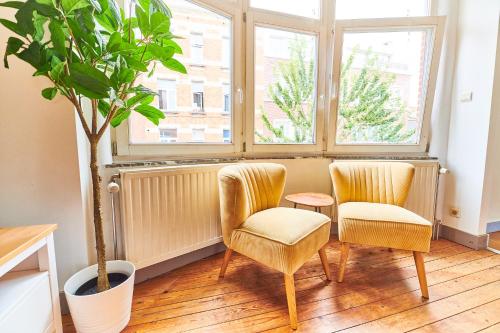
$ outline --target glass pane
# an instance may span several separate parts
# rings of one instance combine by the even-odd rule
[[[177,40],[183,51],[183,55],[175,55],[186,67],[189,73],[185,75],[168,70],[158,63],[154,74],[151,78],[144,74],[138,82],[157,92],[156,106],[165,112],[165,118],[156,126],[140,115],[133,112],[129,121],[130,143],[141,144],[168,143],[231,143],[232,92],[231,85],[232,24],[230,19],[185,0],[170,0],[166,2],[174,15],[171,22],[173,33],[184,38]]]
[[[262,144],[310,144],[315,142],[315,100],[316,90],[317,40],[316,36],[263,27],[255,27],[255,110],[254,114],[255,142]]]
[[[250,5],[253,7],[258,8],[289,14],[308,17],[318,19],[320,18],[320,0],[311,0],[307,1],[299,0],[289,0],[285,1],[271,0],[251,0]]]
[[[425,16],[429,15],[430,8],[429,4],[429,0],[336,0],[336,4],[335,15],[336,19],[349,19],[372,18],[402,17],[413,16]]]
[[[353,32],[344,34],[340,83],[336,143],[343,144],[418,144],[419,140],[427,86],[430,57],[432,29],[423,29],[416,31],[365,32]]]

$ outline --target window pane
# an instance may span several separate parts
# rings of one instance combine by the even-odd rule
[[[371,18],[403,17],[412,16],[428,16],[430,9],[429,0],[336,0],[335,15],[336,19],[348,19]]]
[[[144,75],[138,79],[139,83],[157,92],[155,105],[164,112],[166,116],[157,127],[139,114],[133,113],[129,121],[129,142],[134,144],[175,143],[230,143],[231,139],[224,135],[223,128],[231,131],[232,101],[231,88],[232,26],[231,19],[184,0],[168,0],[167,3],[173,14],[171,22],[172,32],[183,38],[175,40],[183,49],[183,54],[175,57],[187,67],[188,74],[185,75],[168,70],[159,63],[153,76]],[[175,129],[175,135],[171,129]]]
[[[250,5],[253,7],[258,8],[289,14],[308,17],[318,19],[320,18],[320,0],[311,0],[307,1],[299,0],[290,0],[284,1],[270,0],[251,0]]]
[[[368,32],[349,32],[344,34],[340,83],[336,143],[343,144],[418,144],[420,136],[430,61],[429,51],[432,50],[430,41],[433,34],[433,29],[423,29],[415,31]]]
[[[316,69],[317,41],[316,36],[268,28],[256,27],[255,34],[255,122],[255,142],[262,144],[279,144],[283,143],[306,144],[315,143],[315,121]]]

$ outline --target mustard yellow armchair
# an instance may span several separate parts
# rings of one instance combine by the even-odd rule
[[[253,163],[227,166],[221,169],[218,174],[219,184],[222,232],[224,242],[227,247],[220,273],[220,278],[224,276],[232,251],[242,254],[260,263],[284,273],[285,286],[291,326],[295,330],[297,326],[297,319],[294,282],[293,274],[309,259],[318,251],[327,279],[331,280],[329,268],[324,247],[329,242],[330,228],[330,218],[322,214],[306,210],[278,207],[284,188],[286,176],[286,169],[283,165],[268,163]]]
[[[428,290],[422,253],[429,252],[432,233],[432,223],[412,212],[402,208],[407,198],[414,174],[414,166],[408,163],[392,162],[334,162],[329,167],[338,206],[338,216],[339,238],[341,242],[341,256],[338,273],[338,283],[343,281],[349,249],[351,243],[385,247],[413,251],[414,258],[417,270],[421,291],[424,298],[429,298]]]

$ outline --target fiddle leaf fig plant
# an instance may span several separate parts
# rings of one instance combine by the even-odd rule
[[[138,0],[130,4],[129,11],[135,13],[135,17],[127,17],[115,0],[28,0],[2,2],[0,6],[8,7],[15,11],[15,21],[0,18],[0,23],[16,35],[8,38],[4,59],[4,67],[9,67],[9,58],[14,56],[30,64],[35,69],[34,76],[45,76],[50,84],[40,93],[49,101],[59,95],[69,100],[73,105],[90,144],[90,162],[93,196],[93,219],[95,230],[98,270],[97,291],[101,292],[110,288],[106,268],[100,188],[101,182],[97,161],[97,146],[108,126],[117,127],[135,111],[157,125],[165,114],[152,105],[155,92],[135,82],[140,75],[152,75],[157,62],[174,71],[186,74],[186,69],[174,56],[183,53],[170,29],[171,12],[163,0]],[[90,108],[84,106],[83,100],[89,101]]]

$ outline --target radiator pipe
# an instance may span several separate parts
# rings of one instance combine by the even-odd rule
[[[110,194],[111,206],[112,228],[113,226],[113,237],[114,259],[118,261],[117,244],[117,233],[116,222],[115,209],[114,198],[114,194],[119,192],[120,188],[118,184],[114,181],[114,177],[112,177],[112,181],[108,184],[107,189]]]
[[[447,168],[440,167],[439,172],[438,170],[437,184],[435,192],[434,207],[434,214],[433,233],[433,237],[436,241],[437,240],[439,239],[440,227],[442,221],[441,220],[436,218],[437,213],[437,209],[439,192],[440,179],[442,175],[448,174],[450,172]]]

